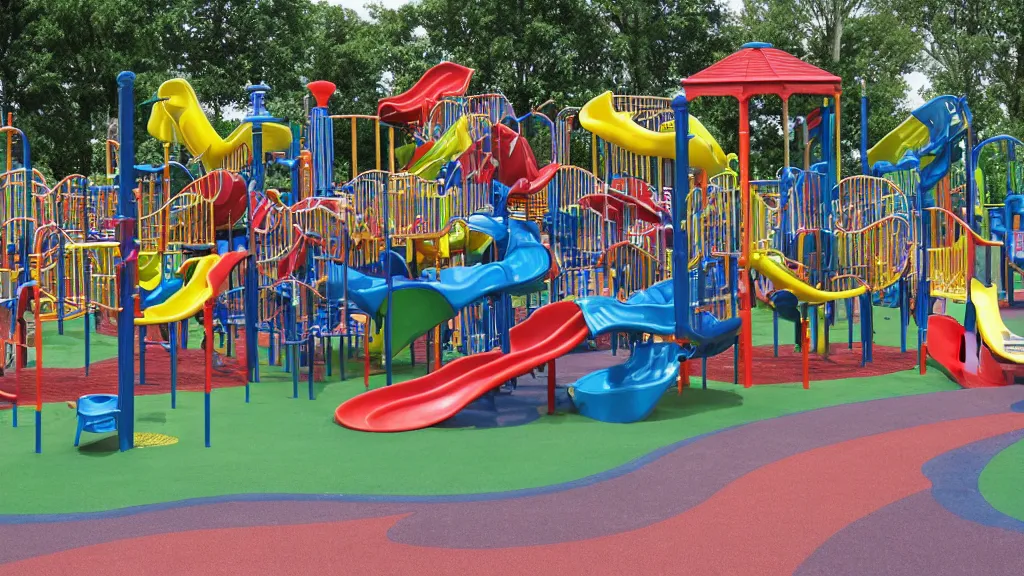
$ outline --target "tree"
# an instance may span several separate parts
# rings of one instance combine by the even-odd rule
[[[611,86],[607,83],[609,66],[608,28],[593,4],[582,0],[517,0],[511,3],[492,0],[468,3],[451,0],[423,0],[418,6],[419,21],[429,42],[428,55],[434,62],[444,59],[453,60],[476,69],[473,88],[478,92],[501,92],[510,100],[519,115],[550,98],[563,105],[578,104]]]
[[[39,7],[28,0],[0,0],[0,21],[4,21],[4,26],[0,27],[0,111],[3,115],[1,122],[6,122],[7,112],[15,110],[16,105],[25,86],[24,73],[34,55],[29,48],[29,44],[26,40],[26,32],[29,24],[37,17]]]
[[[824,0],[748,0],[740,19],[741,33],[747,41],[767,41],[843,78],[844,94],[842,98],[841,123],[842,174],[860,173],[859,150],[860,137],[859,78],[865,79],[871,106],[869,121],[869,143],[875,142],[898,125],[909,113],[906,98],[908,87],[903,77],[915,68],[922,43],[908,23],[892,12],[865,2],[828,2]],[[756,112],[752,111],[752,121],[757,128],[752,132],[752,147],[760,152],[752,160],[754,171],[759,177],[772,177],[782,160],[781,127],[779,123],[782,102],[774,99],[759,100]],[[821,104],[821,98],[795,97],[790,100],[790,116],[805,115]],[[825,9],[834,4],[831,16]],[[839,43],[838,57],[835,51],[837,38]],[[796,164],[795,153],[790,163]]]
[[[691,2],[676,0],[600,0],[594,3],[602,18],[608,22],[610,34],[611,87],[629,94],[669,95],[678,89],[680,79],[701,70],[714,62],[716,54],[731,50],[730,37],[727,33],[728,14],[719,0],[698,0]]]
[[[995,133],[1011,119],[1016,120],[1020,116],[1006,114],[1011,108],[1019,114],[1022,103],[1018,81],[1024,68],[1020,62],[1018,48],[1024,45],[1020,32],[1022,23],[1021,4],[1019,0],[907,0],[897,5],[900,12],[908,14],[923,37],[925,58],[924,70],[932,85],[932,94],[965,95],[973,113],[976,130]]]

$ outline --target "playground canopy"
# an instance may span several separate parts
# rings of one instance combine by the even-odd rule
[[[772,47],[766,43],[753,42],[742,45],[741,49],[696,74],[682,80],[688,99],[692,100],[702,96],[731,96],[741,100],[760,94],[775,94],[785,99],[795,94],[831,96],[841,92],[841,78],[806,62],[784,51]]]
[[[769,43],[751,42],[743,45],[739,50],[701,71],[680,81],[685,90],[685,99],[691,100],[704,96],[732,96],[739,100],[739,173],[743,222],[741,252],[739,259],[740,313],[742,323],[740,351],[744,355],[742,383],[748,388],[752,383],[752,342],[751,295],[748,289],[751,263],[750,224],[751,220],[749,163],[750,142],[749,98],[762,94],[775,94],[783,99],[783,124],[786,143],[784,165],[789,166],[789,153],[788,98],[795,94],[832,96],[835,100],[835,130],[839,125],[839,99],[841,92],[841,78],[805,62],[787,52],[774,48]],[[673,215],[678,216],[680,212],[673,196]],[[836,140],[836,158],[838,158],[838,138]],[[834,176],[838,180],[838,164]]]

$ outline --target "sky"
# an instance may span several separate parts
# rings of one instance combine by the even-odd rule
[[[908,101],[912,108],[915,108],[921,104],[923,104],[923,100],[919,94],[921,89],[927,87],[929,84],[926,77],[921,72],[915,72],[905,76],[905,77],[911,89],[908,95]],[[352,9],[365,18],[368,14],[364,7],[368,0],[326,0],[332,4],[338,4]],[[386,7],[393,8],[408,3],[410,0],[376,0]],[[729,7],[735,12],[739,12],[742,8],[743,4],[743,0],[727,0]]]

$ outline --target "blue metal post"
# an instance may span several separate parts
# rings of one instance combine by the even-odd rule
[[[139,373],[138,382],[140,386],[145,385],[145,363],[146,341],[146,326],[139,326],[136,330],[138,335],[139,347],[139,351],[138,355],[139,359]]]
[[[773,356],[778,357],[779,342],[778,339],[778,312],[774,307],[772,311],[773,315]]]
[[[869,103],[866,91],[866,82],[864,78],[860,78],[861,94],[861,129],[860,150],[862,174],[867,175],[870,173],[870,168],[867,154],[869,138]]]
[[[64,280],[66,272],[64,264],[65,254],[65,239],[63,234],[58,233],[58,248],[57,271],[58,278],[57,293],[57,319],[58,335],[64,335],[64,313],[66,296],[66,292]],[[61,228],[63,228],[62,215],[63,209],[58,207],[57,214],[57,219]]]
[[[315,338],[311,332],[307,337],[306,347],[307,349],[306,355],[307,359],[308,372],[307,379],[309,400],[315,400],[314,383],[315,355]]]
[[[680,339],[684,337],[689,301],[688,264],[689,259],[687,235],[687,230],[680,226],[684,219],[684,212],[689,191],[688,124],[689,120],[688,107],[685,91],[681,90],[673,99],[671,105],[674,113],[676,158],[674,165],[674,173],[671,206],[673,234],[672,275],[674,299],[675,336]]]
[[[90,291],[88,288],[84,290],[85,296],[85,313],[83,317],[84,325],[84,360],[85,376],[89,375],[90,360],[91,304],[91,298]],[[83,238],[88,238],[90,229],[88,205],[88,201],[83,201],[82,206]],[[90,275],[90,265],[89,258],[83,256],[82,260],[83,286],[88,287],[91,285]],[[88,188],[84,192],[84,194],[92,194],[93,190]]]
[[[334,146],[333,124],[326,105],[331,93],[325,93],[323,101],[319,101],[321,95],[313,94],[318,97],[318,104],[310,110],[309,119],[309,140],[308,147],[312,155],[312,164],[314,195],[319,196],[327,196],[330,190],[333,180]]]
[[[171,408],[176,409],[177,362],[177,350],[178,346],[177,333],[178,322],[171,322],[168,327],[169,331],[170,357],[170,377],[171,381],[170,386]]]
[[[248,388],[251,382],[259,382],[258,339],[257,329],[258,285],[255,251],[250,249],[248,257],[244,281],[244,313],[246,344],[247,376],[246,385],[248,397]],[[244,120],[252,124],[253,159],[252,178],[256,190],[262,192],[265,187],[264,154],[262,139],[262,124],[274,120],[267,113],[264,107],[264,96],[271,88],[263,84],[257,84],[246,89],[250,97],[251,115]],[[247,193],[247,238],[251,247],[253,240],[253,214],[252,195]]]
[[[25,180],[24,195],[24,203],[27,219],[24,223],[20,244],[20,263],[22,269],[20,283],[24,284],[31,281],[31,266],[29,266],[29,256],[32,251],[32,246],[35,232],[34,227],[34,205],[33,190],[35,182],[31,159],[30,145],[28,139],[24,133],[19,131],[23,146],[23,168]]]
[[[909,291],[906,279],[901,279],[898,284],[899,311],[900,313],[900,345],[901,353],[907,352],[907,333],[909,322]]]
[[[136,249],[134,234],[135,229],[136,209],[133,193],[134,181],[134,90],[135,74],[125,70],[118,75],[117,80],[119,90],[118,115],[118,132],[120,141],[119,160],[117,221],[121,255],[124,259]],[[118,395],[120,412],[118,418],[119,449],[124,452],[134,447],[134,311],[133,294],[135,287],[134,269],[121,263],[122,268],[119,285],[118,342]]]
[[[393,280],[392,273],[392,251],[390,231],[390,217],[388,197],[389,195],[388,184],[386,184],[383,198],[385,259],[384,265],[386,281],[386,307],[382,330],[383,340],[383,345],[382,349],[386,375],[386,385],[391,386],[393,381],[392,362],[392,344],[391,340],[392,310]]]
[[[976,205],[978,198],[976,180],[974,176],[973,129],[969,122],[969,114],[964,114],[964,121],[968,122],[965,135],[965,150],[964,159],[967,178],[967,222],[972,231],[980,232],[977,222],[977,214]],[[971,297],[971,284],[970,279],[966,279],[966,307],[964,323],[965,329],[969,335],[974,334],[976,330],[976,312]],[[989,268],[990,254],[987,250],[982,250],[985,255],[984,274],[984,283],[987,284],[992,280]],[[976,248],[967,255],[972,259],[968,269],[973,270],[976,277],[978,271],[973,269],[977,263],[975,255]]]
[[[973,128],[969,125],[966,130],[965,141],[965,150],[970,152],[964,153],[965,170],[967,178],[967,222],[973,231],[980,232],[980,228],[977,221],[977,214],[978,194],[977,183],[974,172],[975,162],[975,155],[973,152]],[[969,286],[970,282],[967,282],[969,292]]]

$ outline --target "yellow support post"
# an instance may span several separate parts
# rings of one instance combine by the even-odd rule
[[[357,121],[354,117],[350,119],[351,133],[351,169],[350,180],[355,178],[358,174],[358,154],[357,131]]]

